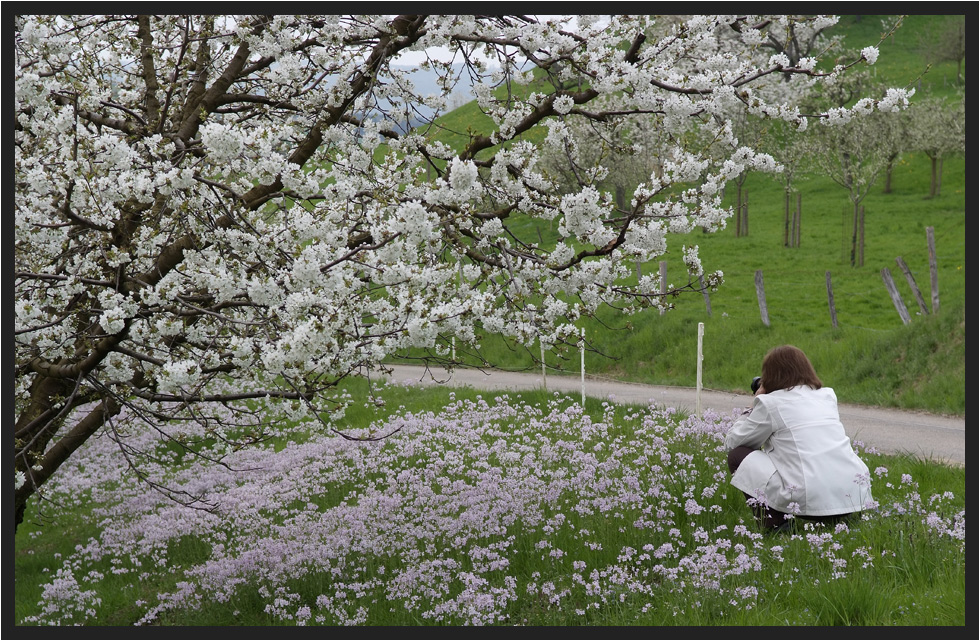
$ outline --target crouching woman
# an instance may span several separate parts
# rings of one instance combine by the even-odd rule
[[[857,515],[872,501],[868,468],[853,450],[839,417],[836,395],[832,389],[823,386],[807,356],[798,348],[788,345],[772,348],[762,362],[761,381],[750,410],[736,420],[726,437],[731,483],[744,493],[758,520],[765,530],[788,530],[793,517],[833,523]]]

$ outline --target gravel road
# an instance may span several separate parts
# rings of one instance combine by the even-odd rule
[[[840,404],[839,408],[842,422],[849,437],[886,454],[906,452],[919,457],[960,465],[966,465],[965,418],[846,404]],[[434,384],[469,387],[481,390],[515,391],[542,387],[543,381],[541,374],[520,373],[497,370],[456,369],[452,376],[444,370],[437,369],[427,370],[422,366],[395,365],[390,379],[395,383]],[[692,388],[644,385],[586,376],[585,392],[588,397],[606,398],[616,402],[664,405],[692,413],[696,412],[698,404],[697,390]],[[728,414],[735,408],[751,406],[752,395],[702,389],[700,400],[702,410],[711,409],[721,414]],[[570,393],[580,398],[582,387],[581,377],[548,375],[546,381],[548,390]]]

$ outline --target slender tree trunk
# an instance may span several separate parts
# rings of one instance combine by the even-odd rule
[[[895,160],[897,159],[898,154],[892,154],[889,158],[886,166],[885,175],[885,183],[883,193],[888,194],[892,192],[892,174]]]

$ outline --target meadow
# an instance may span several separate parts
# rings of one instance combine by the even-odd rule
[[[965,625],[965,470],[875,452],[854,444],[870,469],[873,500],[858,521],[832,528],[799,521],[793,534],[761,534],[739,492],[728,485],[723,436],[734,417],[706,413],[701,420],[664,407],[624,406],[590,398],[584,410],[574,398],[542,392],[490,397],[475,391],[393,384],[374,392],[353,380],[346,433],[359,437],[395,433],[382,441],[353,441],[287,426],[264,446],[228,453],[218,441],[205,453],[226,456],[223,467],[186,455],[156,432],[129,424],[128,445],[155,454],[142,468],[153,480],[215,503],[211,511],[182,506],[131,479],[124,454],[109,435],[90,441],[59,477],[40,513],[32,511],[17,533],[15,612],[20,625],[605,625],[861,625]],[[380,392],[388,403],[382,408],[368,398]]]

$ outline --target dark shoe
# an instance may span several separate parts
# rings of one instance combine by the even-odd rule
[[[767,531],[768,534],[778,534],[793,533],[795,529],[794,521],[791,519],[787,519],[780,525]]]

